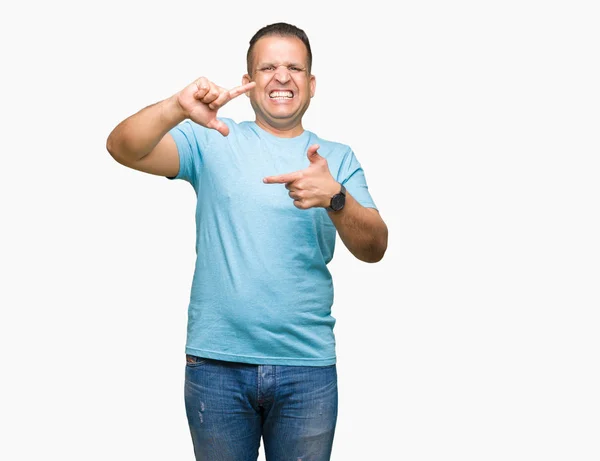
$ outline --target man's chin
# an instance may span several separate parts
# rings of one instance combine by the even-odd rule
[[[284,121],[288,120],[292,122],[295,121],[299,121],[302,117],[306,110],[306,109],[301,111],[297,110],[280,110],[270,111],[265,114],[269,117],[274,120]]]
[[[292,113],[276,112],[274,113],[269,113],[267,114],[267,118],[273,121],[275,121],[279,123],[287,123],[285,122],[293,123],[293,122],[298,120],[299,118],[297,113]]]

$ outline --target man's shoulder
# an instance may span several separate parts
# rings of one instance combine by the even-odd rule
[[[218,117],[218,119],[226,124],[229,128],[230,132],[229,136],[235,137],[236,136],[242,136],[247,137],[254,133],[252,129],[252,122],[247,120],[238,122],[233,119],[225,117]]]
[[[242,122],[238,123],[233,119],[226,117],[218,117],[218,121],[219,120],[225,123],[231,128],[243,128],[244,126],[247,122]]]
[[[339,155],[343,156],[348,154],[352,151],[351,147],[347,144],[342,142],[330,140],[317,135],[313,132],[309,132],[311,133],[311,144],[319,144],[320,148],[319,151],[321,151],[335,155]]]

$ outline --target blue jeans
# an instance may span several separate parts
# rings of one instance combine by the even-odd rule
[[[256,365],[203,358],[187,355],[185,378],[185,406],[197,461],[256,461],[262,435],[266,461],[330,461],[338,408],[337,366],[302,366]]]

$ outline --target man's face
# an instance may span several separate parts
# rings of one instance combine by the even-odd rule
[[[308,55],[305,45],[297,37],[266,36],[260,39],[254,45],[251,62],[251,76],[247,74],[243,77],[243,82],[255,81],[256,85],[248,94],[257,119],[257,123],[264,128],[273,128],[280,131],[286,131],[293,137],[302,131],[301,119],[307,109],[314,94],[316,85],[315,77],[308,73],[307,61]]]

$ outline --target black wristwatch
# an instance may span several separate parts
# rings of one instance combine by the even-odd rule
[[[346,194],[346,188],[341,184],[341,188],[340,192],[332,196],[330,204],[326,209],[333,212],[342,210],[345,204]]]

